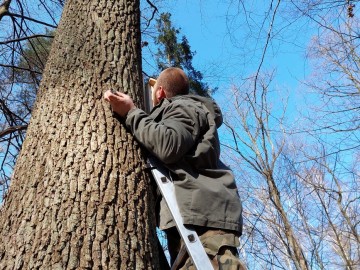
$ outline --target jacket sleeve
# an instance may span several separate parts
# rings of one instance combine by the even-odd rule
[[[155,122],[153,118],[142,110],[137,108],[130,111],[126,119],[126,124],[127,126],[138,141],[149,151],[158,158],[165,164],[169,164],[177,162],[180,159],[193,147],[199,135],[200,128],[198,118],[199,113],[198,109],[190,104],[185,104],[189,106],[180,103],[175,102],[171,103],[165,108],[160,122]]]

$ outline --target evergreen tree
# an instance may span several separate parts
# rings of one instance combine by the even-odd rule
[[[190,83],[190,92],[205,96],[209,96],[217,89],[211,89],[207,83],[203,82],[203,74],[194,68],[192,62],[195,52],[192,51],[186,36],[182,36],[179,43],[178,37],[180,34],[180,30],[172,26],[171,17],[171,13],[162,13],[157,21],[156,27],[159,33],[159,35],[155,38],[155,42],[158,46],[158,50],[156,55],[159,72],[168,67],[178,67],[183,69],[188,75]]]

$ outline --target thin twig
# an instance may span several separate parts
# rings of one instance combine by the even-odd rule
[[[37,35],[29,36],[16,39],[9,40],[1,42],[0,41],[0,45],[2,45],[14,42],[18,42],[31,39],[43,37],[48,38],[54,38],[54,36],[52,35],[47,35],[39,34]]]

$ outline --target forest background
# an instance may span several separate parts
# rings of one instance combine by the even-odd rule
[[[223,159],[234,171],[244,207],[244,233],[241,239],[240,252],[249,269],[357,269],[360,263],[359,210],[360,114],[359,39],[359,1],[218,1],[142,1],[142,15],[143,73],[145,78],[156,76],[164,66],[179,65],[192,74],[195,81],[220,104],[224,114],[225,123],[220,131]],[[2,201],[11,182],[11,173],[24,138],[50,43],[60,17],[64,1],[40,1],[3,1],[0,11],[0,156],[0,195]],[[166,29],[171,30],[171,38],[161,39]],[[13,16],[3,16],[9,11]]]

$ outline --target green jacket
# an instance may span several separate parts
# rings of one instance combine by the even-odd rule
[[[241,233],[242,227],[242,207],[232,172],[220,161],[220,146],[217,132],[217,128],[222,124],[222,116],[219,107],[210,99],[193,95],[181,95],[168,99],[163,99],[152,111],[150,115],[137,108],[131,110],[126,117],[126,124],[139,142],[149,151],[164,163],[169,170],[174,183],[177,202],[185,224],[217,228],[236,231]],[[162,200],[160,204],[160,228],[165,229],[175,226],[165,202]]]

